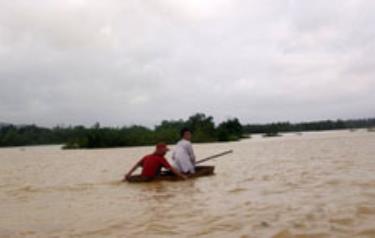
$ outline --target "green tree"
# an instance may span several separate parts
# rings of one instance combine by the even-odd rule
[[[215,125],[213,121],[213,117],[212,116],[208,116],[208,118],[205,114],[201,113],[197,113],[189,117],[189,118],[186,123],[186,125],[193,133],[193,142],[208,142],[215,141],[217,140],[216,135]]]
[[[218,140],[221,141],[228,141],[237,140],[241,138],[243,134],[243,128],[241,124],[237,118],[233,118],[235,119],[230,119],[219,124],[218,128],[217,129]]]

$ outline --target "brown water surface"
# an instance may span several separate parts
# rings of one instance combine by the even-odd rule
[[[124,173],[143,155],[152,151],[152,147],[146,147],[94,150],[62,150],[57,146],[49,146],[0,149],[0,238],[36,237],[231,237],[313,238],[318,237],[375,237],[375,133],[364,131],[336,131],[332,132],[312,132],[299,135],[291,133],[281,137],[269,138],[258,137],[233,143],[199,144],[194,145],[196,154],[201,158],[233,148],[234,153],[207,163],[216,166],[216,175],[182,182],[161,182],[145,184],[129,184],[120,182]]]

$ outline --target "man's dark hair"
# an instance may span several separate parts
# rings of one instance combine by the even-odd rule
[[[185,127],[181,129],[180,132],[180,137],[182,138],[184,136],[185,132],[192,132],[189,128]]]

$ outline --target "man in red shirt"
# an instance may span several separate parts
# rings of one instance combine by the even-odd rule
[[[141,176],[145,178],[147,180],[152,180],[155,176],[159,175],[162,167],[169,169],[172,172],[176,175],[184,179],[188,178],[187,177],[179,172],[172,166],[170,165],[164,156],[169,150],[169,148],[164,143],[160,143],[156,145],[156,150],[151,154],[144,157],[134,165],[132,169],[125,175],[124,180],[124,181],[127,180],[138,167],[142,167],[142,171]]]

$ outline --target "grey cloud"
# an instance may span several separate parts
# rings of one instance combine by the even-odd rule
[[[185,118],[195,112],[203,112],[213,115],[218,121],[237,115],[242,122],[266,122],[278,120],[296,121],[314,119],[364,117],[374,116],[374,61],[371,56],[374,51],[374,16],[375,4],[371,1],[279,1],[273,0],[261,1],[187,1],[163,0],[143,2],[134,0],[124,1],[37,1],[2,1],[0,11],[0,121],[23,123],[31,122],[51,126],[58,124],[83,124],[90,125],[97,121],[107,125],[119,125],[137,123],[151,126],[163,119]]]

